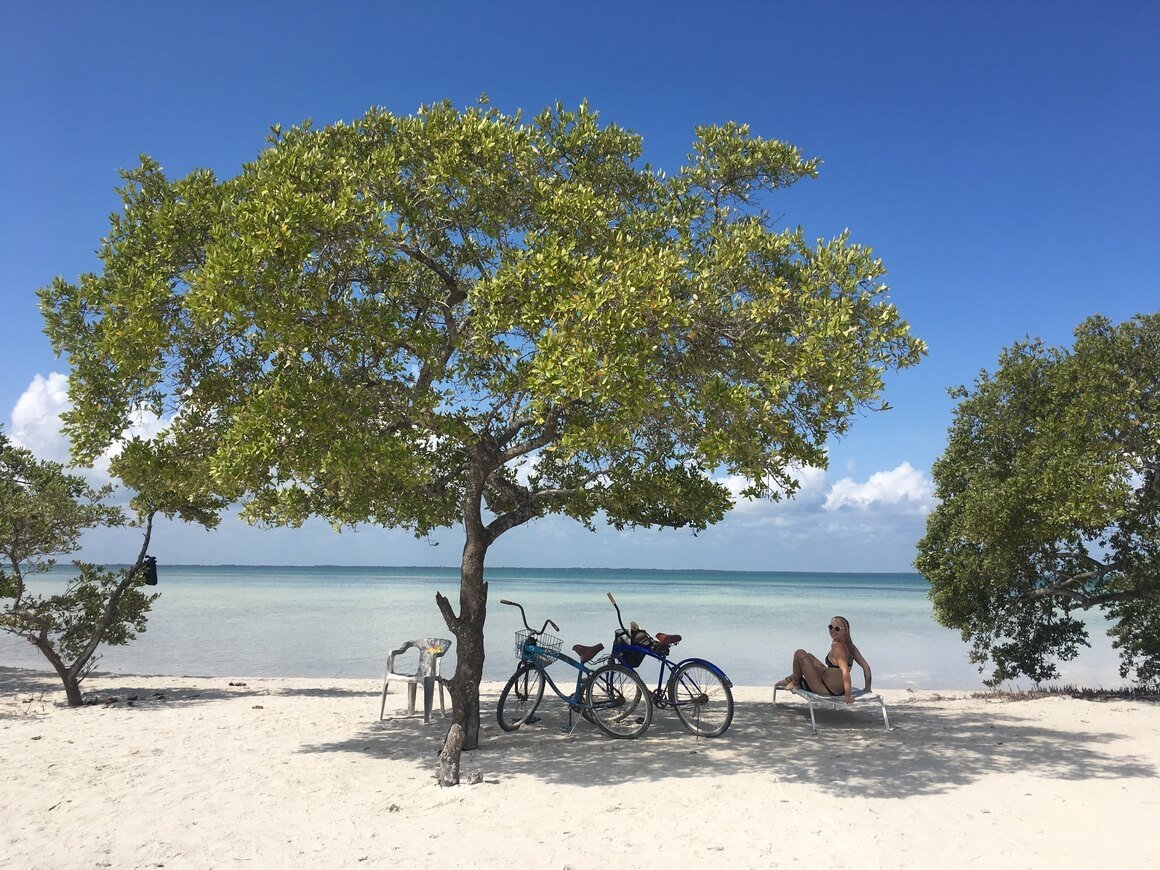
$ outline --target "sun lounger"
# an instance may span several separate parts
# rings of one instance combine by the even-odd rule
[[[884,724],[886,730],[892,730],[889,721],[885,701],[876,693],[863,690],[856,690],[852,692],[855,700],[853,704],[847,704],[843,696],[820,695],[804,689],[787,689],[775,686],[773,693],[773,703],[777,704],[777,691],[789,691],[805,700],[809,706],[812,733],[817,733],[817,728],[815,714],[815,707],[834,710],[852,710],[868,704],[877,704],[881,711]]]

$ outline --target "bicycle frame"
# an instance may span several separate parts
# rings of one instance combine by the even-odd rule
[[[673,677],[679,668],[689,663],[699,665],[711,671],[728,686],[732,687],[732,682],[718,666],[702,658],[696,657],[685,658],[674,663],[667,655],[663,655],[647,647],[629,643],[614,642],[611,656],[613,660],[639,673],[644,658],[636,665],[631,664],[630,653],[637,653],[657,661],[659,665],[656,687],[652,694],[654,705],[662,708],[673,707],[682,702],[670,698],[668,688]]]
[[[649,689],[637,673],[605,658],[594,661],[590,668],[586,661],[603,650],[603,644],[592,647],[576,646],[577,659],[560,651],[560,638],[545,634],[548,625],[559,632],[558,626],[549,618],[538,631],[529,626],[523,606],[501,598],[501,603],[519,608],[525,629],[516,633],[517,668],[501,691],[497,706],[497,719],[502,730],[511,732],[528,722],[536,721],[535,712],[543,697],[545,686],[550,686],[553,694],[567,704],[569,711],[569,733],[574,727],[576,713],[597,725],[604,733],[615,738],[636,738],[646,731],[653,717]],[[566,694],[567,683],[563,689],[545,669],[555,661],[562,661],[576,672],[576,681],[571,694]]]
[[[592,675],[593,670],[577,660],[561,652],[540,646],[532,641],[525,644],[521,662],[528,662],[538,665],[543,673],[546,683],[560,699],[564,701],[574,710],[579,711],[584,707],[581,699],[582,691],[586,679]],[[541,664],[539,658],[549,657],[556,661],[562,661],[576,670],[576,681],[572,695],[565,695],[557,685],[547,669],[548,665]]]

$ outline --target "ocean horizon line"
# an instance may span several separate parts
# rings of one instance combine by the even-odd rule
[[[923,577],[919,572],[911,570],[885,571],[861,571],[754,569],[706,568],[655,568],[600,566],[534,566],[486,565],[484,571],[609,572],[651,574],[672,573],[708,575],[719,574],[748,575],[766,575],[773,574],[792,577],[837,576],[857,575],[862,576],[900,576]],[[460,567],[453,565],[399,565],[320,563],[316,564],[294,563],[207,563],[163,562],[158,560],[159,569],[170,568],[219,568],[223,569],[252,568],[321,570],[336,569],[460,571]],[[118,562],[93,563],[109,568],[128,568],[130,563]],[[69,563],[58,562],[56,567],[68,567]]]

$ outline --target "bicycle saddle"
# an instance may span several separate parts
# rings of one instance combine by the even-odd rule
[[[678,634],[667,634],[659,632],[656,634],[656,638],[661,644],[676,645],[681,641],[682,636]]]
[[[604,649],[603,642],[593,646],[587,646],[580,644],[575,644],[572,648],[577,655],[582,664],[588,662]]]

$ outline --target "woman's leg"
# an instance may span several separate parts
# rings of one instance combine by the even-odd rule
[[[824,676],[825,666],[817,657],[800,649],[795,652],[794,661],[794,674],[798,685],[801,686],[803,677],[809,691],[817,692],[825,687]]]
[[[824,687],[824,681],[822,677],[825,667],[815,656],[802,649],[797,649],[793,657],[793,672],[777,684],[779,688],[795,689],[801,687],[803,676],[808,685],[819,689]]]
[[[777,687],[791,690],[799,688],[801,684],[802,673],[799,664],[802,655],[808,655],[804,650],[800,649],[795,651],[792,660],[792,673],[784,678],[776,684]]]

